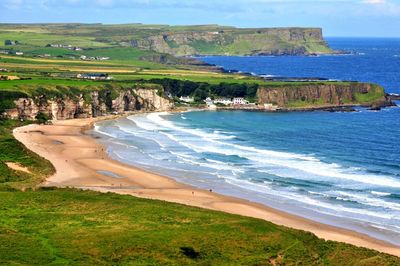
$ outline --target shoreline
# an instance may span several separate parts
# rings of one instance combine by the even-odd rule
[[[112,159],[108,155],[103,145],[94,137],[83,132],[93,127],[94,123],[104,120],[115,119],[122,116],[108,116],[96,118],[65,120],[55,121],[53,125],[31,125],[15,129],[14,136],[28,148],[51,162],[56,169],[56,173],[44,182],[42,186],[71,187],[93,190],[103,192],[111,192],[130,195],[145,198],[162,200],[219,211],[262,219],[280,225],[311,232],[323,239],[343,242],[380,251],[400,257],[400,247],[356,232],[320,223],[280,211],[264,205],[237,198],[226,196],[180,183],[168,177],[158,175]],[[113,176],[106,173],[111,173],[116,176]]]

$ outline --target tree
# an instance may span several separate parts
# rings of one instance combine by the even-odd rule
[[[195,102],[199,102],[207,98],[208,94],[205,90],[201,88],[197,88],[194,92],[194,98]]]

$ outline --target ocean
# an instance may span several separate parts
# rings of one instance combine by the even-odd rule
[[[200,59],[208,63],[224,67],[226,69],[265,75],[287,77],[316,77],[330,79],[367,82],[374,82],[384,87],[387,92],[392,93],[400,93],[400,38],[327,38],[329,46],[334,49],[348,51],[349,55],[321,56],[286,56],[276,57],[272,56],[266,57],[251,56],[245,57],[233,57],[225,56],[203,57]]]
[[[96,123],[94,133],[100,135],[112,158],[158,173],[172,177],[181,182],[228,195],[244,198],[320,222],[349,229],[400,245],[400,108],[392,107],[377,112],[358,107],[356,112],[349,113],[311,112],[276,113],[232,111],[197,111],[182,113],[152,113]],[[381,84],[389,92],[400,93],[400,39],[365,39],[333,38],[327,40],[332,48],[352,51],[351,55],[308,57],[203,57],[203,61],[236,70],[277,76],[300,77],[319,77],[333,79],[366,81]]]

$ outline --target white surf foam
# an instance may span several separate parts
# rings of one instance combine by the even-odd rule
[[[366,206],[370,206],[381,207],[398,211],[400,211],[400,204],[392,202],[390,202],[377,198],[373,198],[369,197],[366,195],[362,195],[340,191],[336,193],[342,196],[346,199],[360,203]]]
[[[188,134],[194,135],[199,137],[211,140],[222,139],[228,139],[236,137],[234,136],[225,136],[220,134],[210,133],[205,132],[201,130],[187,128],[181,127],[176,125],[170,121],[166,120],[161,117],[163,115],[169,115],[169,113],[165,112],[161,112],[163,113],[151,113],[147,115],[147,119],[148,119],[154,123],[165,128],[166,129],[170,129],[175,130],[180,132],[184,132]]]
[[[391,194],[392,193],[383,192],[373,191],[369,192],[374,195],[381,196],[390,196]]]
[[[196,152],[209,152],[226,155],[233,155],[248,159],[262,164],[270,164],[292,169],[297,171],[295,178],[311,179],[321,180],[321,178],[336,182],[340,179],[350,182],[356,182],[375,186],[400,188],[400,181],[388,176],[382,176],[372,175],[351,169],[345,168],[337,164],[331,163],[325,163],[314,157],[300,154],[281,152],[240,145],[233,143],[226,142],[221,141],[221,136],[214,133],[208,133],[198,129],[191,129],[178,126],[172,122],[164,119],[160,116],[169,114],[167,113],[152,113],[146,116],[150,121],[167,130],[172,131],[169,133],[165,133],[169,138],[186,147],[191,149]],[[174,135],[174,131],[180,134],[185,133],[194,136],[200,137],[202,141],[195,143],[186,141],[180,137]],[[148,122],[144,128],[157,128],[154,126],[148,126]],[[143,128],[141,123],[136,124]],[[306,174],[298,175],[299,172]],[[311,177],[305,173],[312,174]]]
[[[392,219],[393,215],[385,213],[380,213],[364,209],[352,208],[346,207],[339,204],[333,204],[322,201],[303,195],[289,192],[282,191],[278,191],[271,188],[268,185],[258,184],[245,180],[232,179],[226,178],[226,181],[231,184],[251,190],[257,192],[266,194],[270,194],[276,196],[285,198],[290,200],[294,200],[304,208],[307,208],[316,211],[320,212],[321,210],[317,208],[321,208],[326,211],[324,213],[332,215],[334,213],[337,215],[341,215],[344,217],[351,218],[344,215],[349,213],[356,214],[366,216],[374,217],[384,219]]]
[[[94,126],[94,131],[96,131],[96,132],[101,134],[104,135],[108,136],[112,138],[116,138],[117,136],[113,134],[107,132],[103,130],[101,130],[101,127],[97,125]]]

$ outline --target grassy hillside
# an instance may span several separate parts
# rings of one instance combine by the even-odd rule
[[[40,265],[55,264],[88,265],[132,264],[139,265],[395,265],[400,263],[400,259],[369,250],[335,242],[321,240],[309,233],[290,229],[259,220],[159,201],[148,200],[125,196],[67,189],[57,189],[22,192],[0,192],[1,199],[0,206],[0,264],[35,264]]]
[[[27,149],[12,136],[12,128],[25,125],[29,122],[23,122],[8,120],[0,120],[0,191],[5,191],[9,190],[30,188],[35,186],[41,182],[54,171],[54,169],[50,162],[47,161]],[[27,168],[32,173],[27,173],[10,169],[6,164],[6,162],[13,162]],[[0,221],[0,231],[2,230]]]
[[[0,24],[0,45],[5,40],[18,40],[20,44],[18,48],[23,51],[35,53],[40,52],[52,52],[61,56],[63,51],[54,49],[46,50],[41,49],[48,44],[68,44],[85,48],[120,47],[134,46],[143,50],[148,50],[176,55],[214,54],[223,55],[227,54],[232,55],[267,54],[283,55],[290,54],[323,54],[332,52],[323,39],[321,29],[315,28],[262,28],[246,29],[213,25],[185,26],[152,25],[132,24],[113,25],[91,24],[34,24],[30,25],[16,24]],[[27,45],[34,45],[37,49],[29,51]]]

